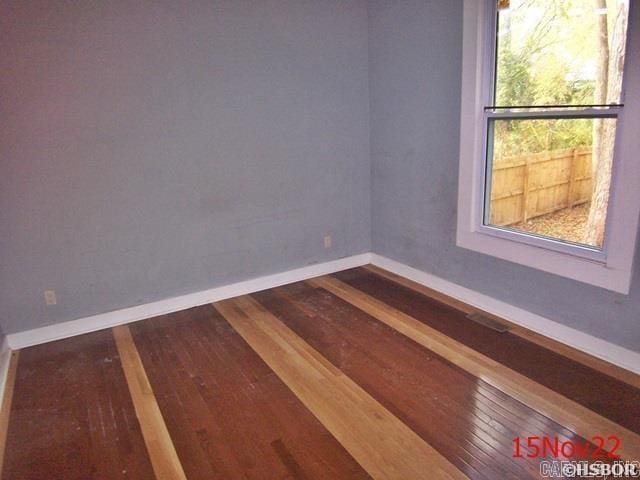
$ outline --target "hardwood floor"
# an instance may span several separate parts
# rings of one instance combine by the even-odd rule
[[[169,433],[167,429],[135,344],[127,325],[114,327],[113,331],[126,379],[148,452],[156,477],[169,480],[182,480],[186,478]]]
[[[563,354],[546,347],[545,342],[518,330],[500,334],[465,317],[469,309],[376,269],[360,268],[106,330],[14,352],[0,419],[0,462],[3,479],[268,479],[272,478],[505,479],[540,478],[540,463],[552,455],[527,457],[526,436],[537,435],[585,445],[594,453],[593,435],[618,435],[623,442],[617,452],[627,459],[640,459],[640,392],[638,378],[581,355]],[[522,457],[514,457],[514,438],[522,438]]]
[[[254,300],[247,296],[218,303],[217,308],[231,324],[302,401],[366,470],[374,478],[417,478],[428,470],[434,478],[460,479],[465,477],[446,458],[425,442],[413,431],[377,402],[352,380]]]
[[[131,325],[131,330],[165,421],[188,478],[194,479],[273,478],[370,478],[367,474],[266,364],[212,306],[205,306]]]
[[[638,388],[550,350],[511,332],[502,334],[467,319],[465,314],[442,303],[435,301],[408,288],[365,269],[356,269],[337,273],[335,277],[363,292],[407,314],[444,334],[541,384],[635,432],[640,434],[640,416],[638,412]],[[594,383],[602,388],[593,388]]]
[[[538,346],[544,349],[541,353],[545,355],[549,352],[559,354],[569,360],[573,360],[580,366],[587,366],[607,376],[621,381],[636,388],[640,388],[640,376],[632,372],[559,342],[507,321],[488,312],[480,310],[472,306],[408,279],[373,265],[368,265],[360,269],[353,269],[345,272],[344,282],[360,274],[366,275],[367,270],[374,273],[383,279],[391,280],[389,287],[393,289],[402,286],[421,294],[422,300],[434,300],[442,305],[450,307],[449,312],[468,314],[478,312],[485,316],[496,320],[500,323],[508,325],[510,334],[520,337],[532,343],[531,347]]]
[[[139,479],[155,478],[111,331],[106,330],[20,350],[5,449],[3,472],[3,479]]]
[[[568,426],[577,433],[587,438],[593,438],[603,431],[610,432],[622,440],[623,445],[618,452],[626,459],[640,458],[640,435],[564,397],[553,390],[533,381],[469,347],[443,334],[399,310],[333,278],[322,278],[309,281],[313,284],[328,290],[370,314],[375,318],[413,339],[417,342],[443,356],[456,365],[552,419]]]

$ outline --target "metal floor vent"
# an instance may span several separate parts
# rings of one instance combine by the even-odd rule
[[[502,333],[508,332],[510,329],[510,327],[484,315],[478,312],[468,313],[467,318],[475,322],[491,329],[497,332]]]

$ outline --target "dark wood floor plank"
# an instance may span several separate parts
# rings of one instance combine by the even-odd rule
[[[369,478],[366,473],[218,313],[212,306],[205,306],[133,324],[130,328],[177,452],[188,478],[195,479],[262,478]]]
[[[255,298],[289,327],[409,426],[471,478],[539,478],[538,461],[512,458],[512,439],[517,436],[540,435],[556,435],[578,441],[585,441],[561,426],[505,395],[347,303],[323,290],[311,288],[303,283],[254,294]]]
[[[16,375],[2,479],[151,479],[155,478],[129,394],[125,378],[111,331],[105,330],[72,338],[28,348],[21,351]]]
[[[628,384],[514,334],[497,332],[489,328],[467,319],[464,313],[363,268],[357,268],[333,274],[336,278],[398,309],[437,330],[551,389],[636,433],[640,433],[640,390]]]

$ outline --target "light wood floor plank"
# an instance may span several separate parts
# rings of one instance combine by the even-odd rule
[[[128,327],[124,325],[113,328],[113,332],[123,368],[132,399],[156,478],[160,480],[187,480],[157,403],[136,347]]]
[[[509,325],[511,333],[543,347],[565,356],[573,360],[626,383],[636,388],[640,388],[640,376],[634,373],[557,341],[510,322],[502,318],[480,309],[413,281],[373,265],[367,265],[363,267],[374,273],[456,309],[466,313],[478,312],[501,323]]]
[[[369,314],[472,374],[488,383],[533,409],[589,440],[598,435],[618,435],[622,444],[617,453],[627,460],[634,460],[640,457],[640,435],[633,432],[538,383],[519,373],[449,337],[408,315],[332,277],[321,277],[307,281],[313,286],[323,288]]]
[[[256,301],[246,296],[215,303],[215,307],[321,422],[373,478],[380,479],[420,478],[441,479],[462,479],[467,477],[444,457],[374,399]]]
[[[2,403],[0,410],[0,479],[2,476],[7,436],[9,422],[14,389],[17,368],[19,357],[19,351],[13,351],[11,354],[7,375]]]

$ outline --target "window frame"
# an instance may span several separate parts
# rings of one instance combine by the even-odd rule
[[[640,58],[640,10],[633,0],[629,4],[629,19],[623,90],[624,106],[613,113],[617,120],[614,160],[604,245],[601,250],[537,236],[523,232],[485,225],[483,220],[486,194],[485,176],[487,166],[488,116],[484,106],[491,105],[494,71],[496,0],[463,0],[463,36],[460,151],[457,240],[458,246],[607,289],[626,294],[629,292],[640,209],[640,160],[633,161],[635,152],[640,152],[640,136],[633,135],[633,127],[640,128],[640,62],[631,60]],[[571,115],[584,117],[594,113],[587,110],[570,110]]]

